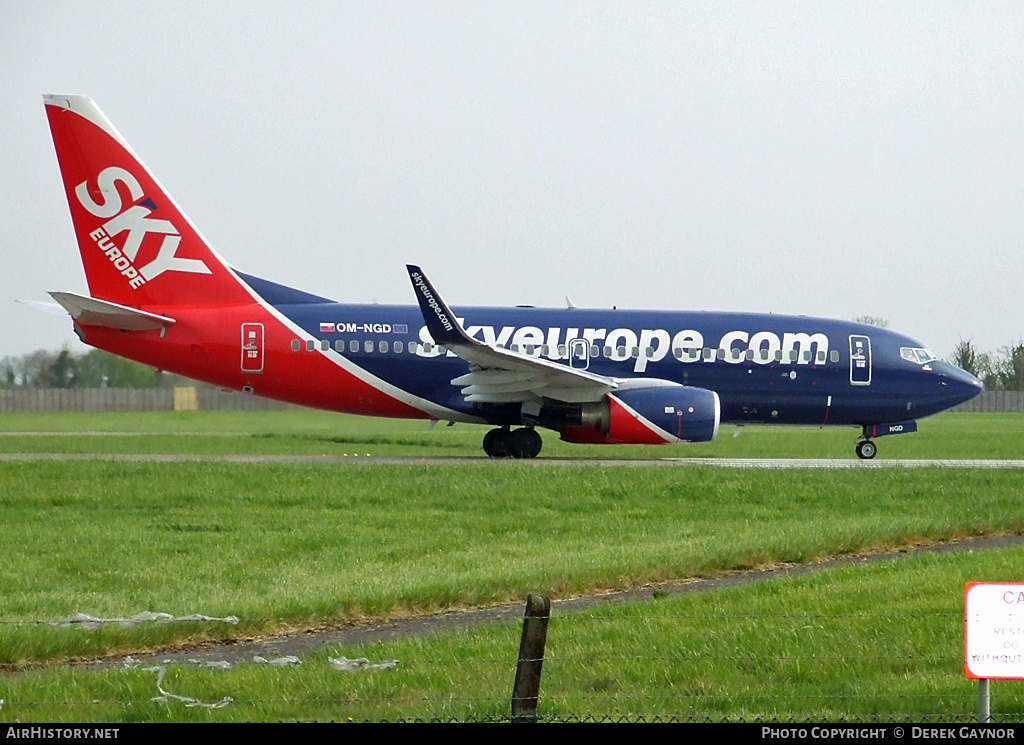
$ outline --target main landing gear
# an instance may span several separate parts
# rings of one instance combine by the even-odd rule
[[[483,449],[488,456],[494,458],[535,458],[542,449],[542,440],[539,434],[531,427],[525,427],[514,430],[506,427],[489,430],[483,440]]]
[[[856,446],[856,454],[860,459],[869,460],[874,458],[877,453],[877,447],[873,441],[869,439],[865,439],[858,442]]]

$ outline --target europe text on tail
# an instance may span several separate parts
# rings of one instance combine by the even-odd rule
[[[415,306],[340,303],[247,274],[232,267],[214,250],[93,101],[82,95],[47,95],[45,104],[90,294],[51,293],[73,317],[76,331],[85,343],[151,365],[223,387],[308,406],[367,415],[492,424],[482,443],[491,457],[536,457],[542,448],[538,428],[554,429],[565,441],[606,444],[704,442],[716,437],[721,422],[856,426],[863,432],[855,452],[864,459],[875,456],[877,436],[915,432],[917,420],[969,400],[982,390],[978,379],[933,355],[924,344],[891,331],[851,322],[801,316],[687,311],[449,306],[419,266],[407,266]]]

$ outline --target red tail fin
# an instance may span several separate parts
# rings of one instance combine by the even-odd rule
[[[251,302],[252,296],[170,197],[116,129],[88,97],[77,95],[48,95],[44,101],[91,296],[132,307],[188,305],[203,306]]]

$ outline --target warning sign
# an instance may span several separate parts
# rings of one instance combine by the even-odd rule
[[[965,669],[967,677],[982,679],[1024,679],[1024,584],[986,583],[968,583],[965,592]]]

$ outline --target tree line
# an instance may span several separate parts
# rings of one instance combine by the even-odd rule
[[[56,351],[40,349],[21,356],[8,356],[0,360],[0,388],[144,388],[179,384],[182,379],[178,376],[160,373],[153,367],[123,358],[102,350],[94,349],[78,355],[65,347]]]
[[[1005,390],[1020,391],[1024,390],[1024,341],[1002,347],[996,352],[977,352],[971,340],[960,340],[949,360],[953,363],[982,380],[985,390]]]

